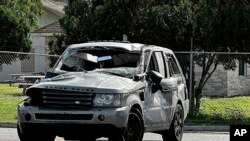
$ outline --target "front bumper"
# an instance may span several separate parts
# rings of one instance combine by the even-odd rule
[[[59,124],[72,125],[95,125],[102,126],[110,125],[117,128],[123,128],[127,126],[127,124],[130,108],[127,106],[116,108],[93,108],[89,110],[70,110],[46,108],[42,108],[33,106],[26,106],[22,104],[21,103],[18,107],[18,119],[21,125],[22,124],[36,124],[51,125],[56,124],[61,125]]]

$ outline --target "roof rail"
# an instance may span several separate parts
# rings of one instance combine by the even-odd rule
[[[96,41],[88,41],[88,43],[99,42],[111,42],[124,43],[132,43],[128,41],[112,40],[98,40]]]

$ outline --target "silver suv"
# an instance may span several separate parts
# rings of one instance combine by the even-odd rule
[[[34,85],[27,89],[26,94],[28,98],[18,106],[18,134],[21,141],[33,141],[35,140],[50,141],[54,140],[56,136],[64,137],[66,140],[71,139],[75,140],[94,141],[98,138],[102,137],[106,137],[111,141],[142,141],[145,132],[154,132],[162,135],[164,141],[178,141],[182,140],[184,122],[189,109],[189,102],[186,84],[181,68],[173,52],[169,49],[157,46],[134,43],[110,42],[89,42],[91,43],[76,44],[69,46],[56,63],[52,72],[48,72],[43,82]]]

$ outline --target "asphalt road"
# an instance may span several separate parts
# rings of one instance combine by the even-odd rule
[[[183,140],[181,141],[229,141],[229,133],[221,132],[185,132],[183,136]],[[16,130],[16,128],[0,128],[0,141],[19,141]],[[160,135],[156,134],[146,133],[144,136],[144,137],[143,141],[162,141],[162,139]],[[57,137],[56,140],[57,141],[64,141],[64,139],[62,138]],[[99,141],[107,141],[107,139],[103,138],[101,139],[97,140]]]

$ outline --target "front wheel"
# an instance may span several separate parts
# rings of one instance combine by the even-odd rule
[[[144,125],[141,112],[139,110],[135,109],[134,109],[129,113],[129,117],[126,129],[123,135],[118,135],[120,134],[110,137],[109,136],[109,141],[142,141],[144,133]]]
[[[184,119],[184,115],[182,106],[179,104],[177,104],[175,114],[171,125],[169,130],[165,131],[162,133],[162,137],[164,141],[181,141],[183,135]]]

